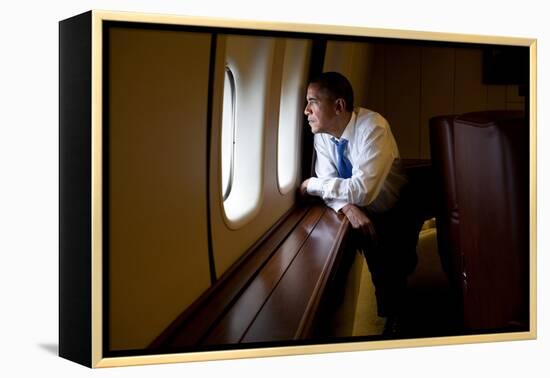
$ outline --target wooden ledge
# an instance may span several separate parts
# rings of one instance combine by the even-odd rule
[[[150,349],[163,350],[186,347],[255,342],[302,340],[311,337],[323,299],[329,289],[329,283],[336,271],[341,258],[350,228],[347,218],[320,204],[305,207],[295,207],[257,243],[227,272],[150,345]]]

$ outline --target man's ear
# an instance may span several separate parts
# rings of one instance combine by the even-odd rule
[[[344,99],[342,98],[338,98],[335,102],[336,109],[335,109],[337,114],[344,112],[346,108],[346,103]]]

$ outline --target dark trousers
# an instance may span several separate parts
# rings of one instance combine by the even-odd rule
[[[376,240],[366,235],[355,232],[354,239],[358,248],[362,249],[369,269],[376,292],[376,297],[378,309],[378,315],[383,317],[396,316],[401,312],[405,300],[407,276],[414,271],[417,262],[416,247],[422,222],[414,208],[413,201],[407,188],[404,188],[399,201],[393,208],[383,213],[372,213],[364,210],[368,217],[372,221],[377,235]]]

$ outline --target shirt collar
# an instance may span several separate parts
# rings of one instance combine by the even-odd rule
[[[345,139],[349,141],[350,141],[350,137],[354,134],[354,131],[356,119],[355,109],[351,112],[351,116],[350,120],[346,126],[345,130],[344,131],[339,139],[336,140],[340,141],[341,139]]]

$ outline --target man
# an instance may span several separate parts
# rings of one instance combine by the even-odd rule
[[[315,170],[317,177],[311,177],[301,184],[300,191],[302,195],[320,196],[334,211],[345,214],[353,228],[357,230],[359,247],[363,249],[375,285],[379,316],[388,317],[387,329],[394,326],[394,321],[401,309],[407,276],[416,265],[415,238],[414,231],[406,231],[413,216],[407,212],[404,201],[407,179],[401,168],[399,152],[387,121],[378,113],[362,108],[354,108],[353,91],[350,83],[342,74],[327,71],[311,82],[307,90],[307,104],[304,112],[313,133],[316,156]]]

